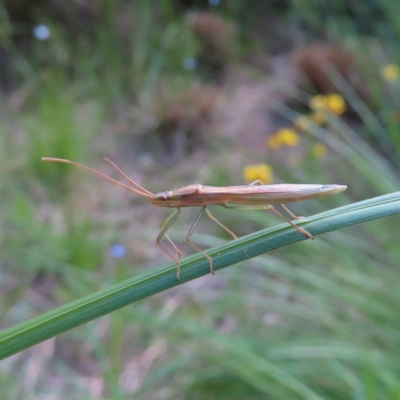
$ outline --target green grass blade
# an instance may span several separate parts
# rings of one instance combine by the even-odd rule
[[[181,267],[181,281],[176,280],[176,265],[171,263],[156,270],[138,277],[134,277],[56,309],[19,324],[0,333],[0,360],[70,329],[123,307],[129,304],[209,273],[209,261],[199,253],[182,260]],[[331,210],[300,220],[297,224],[315,236],[334,230],[368,221],[393,215],[400,214],[400,191]],[[214,269],[217,270],[264,253],[299,241],[306,240],[305,236],[291,227],[287,223],[278,226],[257,232],[206,251],[213,259]],[[314,245],[318,245],[317,238]]]

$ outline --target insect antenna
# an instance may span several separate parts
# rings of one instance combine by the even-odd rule
[[[139,190],[151,196],[152,199],[154,196],[154,194],[144,188],[135,182],[126,175],[116,164],[107,158],[104,158],[104,160],[112,165],[128,182]]]
[[[71,164],[82,168],[92,172],[116,184],[121,187],[141,196],[149,198],[154,198],[154,194],[147,190],[142,187],[128,177],[112,162],[108,159],[104,158],[108,162],[120,172],[124,177],[133,187],[129,186],[118,181],[106,175],[101,172],[91,168],[79,163],[65,159],[55,158],[49,157],[45,157],[41,159],[44,161],[65,163]]]

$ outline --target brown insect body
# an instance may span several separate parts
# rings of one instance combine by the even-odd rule
[[[200,184],[195,184],[186,186],[176,190],[157,193],[153,198],[149,199],[152,205],[163,207],[169,207],[173,208],[203,206],[212,205],[219,205],[223,207],[230,205],[242,205],[263,206],[273,204],[280,204],[290,202],[295,202],[328,196],[338,193],[348,188],[343,185],[301,184],[252,185],[242,186],[220,187],[204,186]]]

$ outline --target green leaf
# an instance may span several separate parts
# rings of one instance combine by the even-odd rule
[[[209,261],[199,253],[184,259],[181,263],[181,279],[177,280],[175,263],[170,263],[153,272],[147,273],[141,276],[131,278],[122,282],[46,313],[8,329],[0,333],[0,359],[4,358],[82,324],[142,299],[209,273]],[[301,220],[296,223],[315,236],[334,230],[364,222],[393,215],[400,214],[400,191],[331,210]],[[207,252],[212,258],[215,271],[278,248],[307,239],[305,236],[287,224],[283,224],[275,227],[259,231],[217,247],[208,250]],[[318,238],[314,244],[318,246]]]

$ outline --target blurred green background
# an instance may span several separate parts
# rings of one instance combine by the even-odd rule
[[[336,2],[296,1],[247,2],[243,0],[78,1],[4,0],[0,6],[0,197],[0,325],[3,329],[171,260],[155,244],[159,226],[169,210],[155,209],[143,199],[83,170],[63,164],[41,162],[41,157],[61,157],[84,163],[119,180],[117,172],[101,159],[106,156],[118,164],[127,175],[154,193],[195,183],[220,186],[240,185],[258,178],[270,182],[347,184],[349,189],[340,196],[296,204],[290,210],[299,215],[310,215],[330,208],[399,190],[400,108],[400,4],[396,0]],[[29,398],[154,399],[400,399],[400,248],[398,244],[398,216],[324,235],[243,263],[129,306],[12,356],[0,363],[1,399]],[[265,211],[213,209],[215,216],[240,236],[281,222]],[[228,234],[205,217],[192,238],[203,249],[230,240]],[[186,209],[169,232],[185,255],[194,252],[184,241],[197,212]]]

